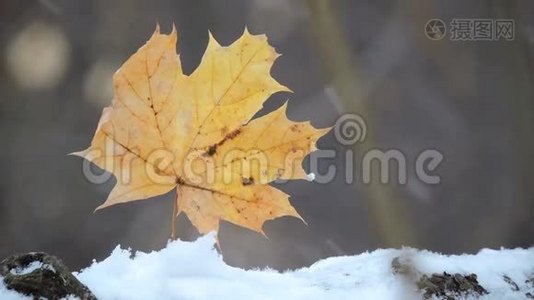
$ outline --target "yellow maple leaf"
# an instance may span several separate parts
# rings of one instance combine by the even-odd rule
[[[175,29],[169,34],[160,34],[159,25],[149,41],[125,62],[113,77],[114,95],[111,106],[105,107],[90,148],[73,154],[81,156],[115,175],[117,183],[104,203],[98,209],[121,203],[149,198],[168,192],[176,187],[177,191],[173,221],[180,212],[184,212],[201,234],[218,230],[220,220],[225,220],[261,233],[264,221],[287,215],[301,218],[288,200],[289,196],[268,184],[277,179],[305,179],[306,175],[301,165],[304,157],[315,149],[315,142],[331,128],[315,129],[307,122],[291,122],[286,115],[286,104],[265,116],[250,120],[272,93],[290,90],[270,77],[270,69],[279,55],[268,43],[265,35],[251,35],[246,29],[241,37],[229,46],[223,48],[210,34],[208,46],[200,64],[190,76],[183,74],[179,57],[176,53],[177,34]]]

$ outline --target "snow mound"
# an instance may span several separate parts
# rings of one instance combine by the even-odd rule
[[[13,291],[6,289],[5,285],[4,285],[2,277],[0,277],[0,299],[5,300],[13,300],[28,299],[32,299],[29,297],[24,297],[17,293]]]
[[[475,255],[461,255],[449,256],[407,248],[403,249],[378,250],[353,256],[334,257],[322,260],[309,267],[281,273],[270,269],[260,270],[246,270],[228,266],[214,248],[214,235],[207,235],[193,242],[176,241],[169,243],[167,247],[157,252],[132,254],[131,251],[117,247],[108,258],[101,262],[95,262],[89,267],[74,275],[81,281],[88,286],[99,299],[256,299],[416,299],[421,297],[415,289],[392,272],[391,261],[397,256],[408,257],[420,271],[427,274],[448,272],[467,274],[474,273],[478,275],[478,282],[490,293],[479,299],[526,299],[526,292],[534,293],[534,286],[525,281],[534,276],[534,249],[492,250],[484,249]],[[0,282],[0,299],[21,299],[15,294],[6,290]],[[505,274],[518,285],[519,291],[514,291],[509,284],[502,279]]]

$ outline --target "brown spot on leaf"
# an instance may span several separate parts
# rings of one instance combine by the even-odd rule
[[[237,129],[227,134],[226,135],[223,139],[216,144],[210,146],[205,153],[204,156],[211,156],[215,155],[216,151],[218,146],[220,146],[226,142],[226,141],[234,139],[235,137],[241,133],[241,129]]]
[[[249,177],[247,178],[243,178],[242,180],[242,184],[245,186],[250,185],[254,183],[254,179],[253,177]]]
[[[206,152],[205,155],[209,156],[213,156],[216,152],[217,148],[218,145],[216,144],[211,146],[210,146]]]
[[[180,185],[184,185],[185,183],[186,182],[182,179],[183,178],[177,177],[175,181],[176,183]]]
[[[240,130],[239,128],[227,134],[224,139],[220,142],[218,143],[220,144],[224,143],[226,140],[230,140],[234,138],[241,133],[241,128]]]

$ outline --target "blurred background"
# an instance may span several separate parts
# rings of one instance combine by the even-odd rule
[[[141,1],[4,0],[0,2],[0,222],[0,259],[16,252],[45,251],[60,257],[74,270],[88,266],[93,259],[102,260],[118,245],[146,252],[164,247],[169,236],[173,193],[92,213],[105,199],[115,180],[99,185],[90,184],[82,174],[82,159],[66,155],[89,146],[103,107],[111,102],[113,72],[150,37],[158,21],[167,33],[175,23],[179,33],[179,50],[185,73],[191,73],[201,60],[210,29],[221,44],[226,45],[238,38],[246,25],[253,34],[265,33],[281,56],[271,72],[275,78],[292,89],[294,94],[276,94],[267,101],[265,111],[273,110],[289,98],[289,115],[292,120],[311,120],[316,127],[332,126],[343,113],[359,113],[369,126],[364,142],[344,146],[330,133],[319,141],[319,148],[336,150],[337,158],[320,160],[319,171],[324,172],[331,164],[340,170],[334,180],[325,184],[296,181],[277,186],[292,195],[291,201],[309,225],[288,217],[266,223],[264,229],[270,239],[228,223],[221,224],[220,239],[225,261],[234,266],[285,269],[309,265],[323,257],[355,254],[376,248],[410,246],[448,253],[474,253],[485,247],[529,247],[534,245],[534,1],[384,1],[271,0],[187,1],[167,0]],[[450,41],[449,31],[443,40],[430,40],[425,33],[425,24],[436,17],[449,24],[454,18],[514,19],[515,31],[514,41]],[[372,184],[362,183],[360,160],[369,149],[398,149],[407,157],[407,184],[380,184],[376,173]],[[417,178],[413,166],[418,154],[425,149],[436,149],[445,157],[433,174],[441,176],[441,183],[430,186]],[[180,239],[193,240],[199,235],[183,215],[176,224]],[[354,150],[354,183],[346,183],[344,152]]]

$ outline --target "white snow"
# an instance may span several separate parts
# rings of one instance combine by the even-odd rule
[[[479,282],[490,293],[480,299],[526,299],[525,293],[530,292],[534,295],[534,288],[524,281],[534,276],[534,248],[526,249],[508,249],[492,250],[484,249],[475,255],[448,256],[409,248],[378,250],[353,256],[334,257],[322,260],[309,267],[281,273],[273,270],[246,270],[228,266],[214,248],[214,235],[207,235],[193,242],[174,241],[161,251],[148,253],[132,253],[117,247],[108,258],[101,262],[95,262],[89,267],[75,274],[79,280],[88,286],[99,299],[254,299],[411,299],[420,298],[413,287],[391,272],[391,260],[399,255],[411,260],[416,268],[425,273],[460,273],[464,274],[477,273]],[[0,283],[0,299],[21,299],[8,291]],[[506,274],[519,286],[521,290],[515,293],[501,277]]]
[[[4,284],[3,281],[2,277],[0,275],[0,299],[5,300],[15,300],[28,299],[32,299],[29,297],[25,297],[13,291],[7,289]]]
[[[10,270],[11,274],[20,276],[21,275],[25,275],[31,273],[36,270],[41,268],[50,270],[51,271],[55,273],[55,269],[51,265],[47,264],[43,264],[43,263],[38,261],[34,261],[29,264],[30,265],[23,267],[25,268],[17,268]]]
[[[10,272],[11,274],[16,275],[25,275],[30,273],[42,267],[42,262],[37,261],[33,261],[35,262],[32,262],[27,266],[23,268],[19,268],[11,269]]]

